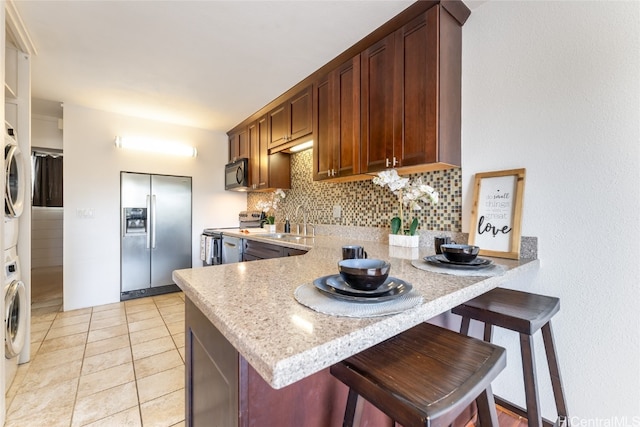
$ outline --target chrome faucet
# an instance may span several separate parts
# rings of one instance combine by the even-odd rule
[[[301,234],[300,231],[299,213],[299,209],[302,208],[303,216],[303,235],[307,235],[307,213],[306,202],[302,204],[301,204],[296,207],[295,213],[294,215],[296,219],[296,234]]]
[[[311,227],[312,231],[311,237],[315,237],[315,231],[316,227],[315,224],[311,223],[308,223],[305,228],[305,236],[307,233],[307,227]]]

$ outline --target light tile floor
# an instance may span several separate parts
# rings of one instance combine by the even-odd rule
[[[34,298],[32,306],[31,362],[19,366],[18,372],[6,396],[7,413],[5,426],[128,426],[163,427],[184,425],[184,296],[181,292],[66,312],[61,311],[61,296],[50,295],[39,300]]]

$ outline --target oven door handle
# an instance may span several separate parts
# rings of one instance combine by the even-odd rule
[[[213,254],[213,258],[212,263],[215,265],[219,265],[222,263],[221,260],[221,247],[220,249],[221,238],[218,238],[214,237],[213,239],[212,237]]]

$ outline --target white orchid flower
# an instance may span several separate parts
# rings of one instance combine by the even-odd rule
[[[391,222],[399,220],[401,225],[403,220],[403,206],[407,206],[411,210],[423,210],[420,202],[437,204],[439,195],[431,186],[422,183],[422,177],[418,177],[412,182],[407,178],[400,177],[395,169],[394,169],[379,172],[372,180],[373,183],[382,187],[388,187],[398,199],[399,205],[399,215]],[[411,227],[411,233],[415,233],[415,225]],[[401,234],[404,229],[400,229]]]

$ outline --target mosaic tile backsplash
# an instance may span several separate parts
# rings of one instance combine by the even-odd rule
[[[292,188],[285,191],[287,197],[279,202],[276,212],[276,224],[282,224],[287,216],[292,224],[302,221],[302,207],[299,212],[299,219],[295,217],[296,206],[305,205],[309,223],[317,224],[388,228],[390,219],[398,214],[399,202],[390,190],[376,185],[371,180],[341,183],[313,181],[313,171],[312,149],[291,155],[291,174]],[[440,195],[438,205],[423,204],[423,209],[411,212],[411,218],[417,217],[420,223],[420,230],[461,232],[462,194],[460,167],[446,170],[410,175],[411,179],[422,175],[423,182],[432,186]],[[247,209],[255,209],[259,201],[270,199],[273,193],[249,192],[247,199]],[[340,218],[333,218],[334,206],[340,206],[341,214]],[[409,219],[407,213],[405,208],[405,219]]]

